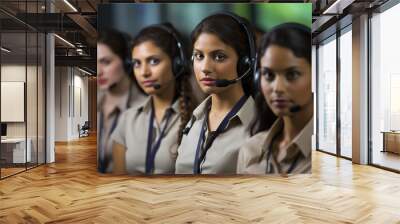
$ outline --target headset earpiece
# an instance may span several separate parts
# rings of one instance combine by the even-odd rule
[[[133,71],[131,59],[131,49],[132,51],[131,44],[131,38],[128,34],[124,33],[123,34],[123,38],[125,43],[126,49],[125,55],[124,56],[123,63],[124,71],[129,75],[131,75]]]
[[[256,94],[261,92],[261,78],[260,63],[260,59],[258,54],[256,54],[254,66],[254,73],[253,84],[255,88],[253,89],[255,89],[254,93]]]
[[[242,56],[241,63],[242,64],[246,66],[251,66],[251,62],[252,63],[249,57],[248,56],[244,56],[243,58]]]
[[[133,72],[133,69],[131,60],[128,58],[127,57],[124,61],[124,69],[127,74],[131,74],[129,73]]]
[[[184,66],[182,59],[181,61],[180,57],[175,57],[173,61],[172,67],[173,73],[177,78],[179,76],[184,72],[180,70],[184,69],[185,65]]]
[[[238,74],[242,74],[250,68],[253,69],[254,67],[256,53],[255,38],[254,33],[250,30],[249,26],[245,20],[238,16],[232,13],[228,12],[221,12],[216,14],[220,14],[229,16],[237,22],[242,28],[245,31],[248,42],[249,52],[247,55],[241,56],[237,65],[237,68]]]
[[[174,57],[171,61],[172,61],[172,70],[175,77],[176,78],[180,77],[183,74],[187,71],[187,67],[188,65],[185,53],[182,46],[182,42],[183,43],[177,32],[171,27],[171,28],[167,25],[161,24],[157,24],[159,25],[154,25],[150,27],[156,27],[161,29],[165,31],[171,35],[175,41],[176,42],[176,46],[179,52],[179,54]]]
[[[192,55],[191,58],[191,63],[193,66],[194,59],[194,55]]]
[[[261,74],[260,73],[260,69],[259,71],[258,67],[254,73],[254,83],[255,89],[256,91],[254,92],[260,92],[261,90],[261,79],[260,81],[261,77],[260,79]]]

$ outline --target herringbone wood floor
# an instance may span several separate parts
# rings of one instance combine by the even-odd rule
[[[276,176],[260,177],[161,177],[155,178],[99,175],[96,171],[96,146],[95,137],[65,144],[56,144],[56,163],[40,167],[7,179],[0,181],[0,223],[178,223],[374,223],[400,223],[400,175],[368,166],[351,165],[351,162],[318,152],[313,153],[313,175],[301,175],[285,178]]]

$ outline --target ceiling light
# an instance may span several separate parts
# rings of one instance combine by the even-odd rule
[[[60,36],[56,34],[53,35],[68,45],[73,48],[75,48],[75,45],[74,45],[65,39]]]
[[[334,15],[343,14],[344,9],[345,9],[350,6],[350,5],[356,1],[357,0],[337,0],[327,8],[322,14],[325,15],[330,15],[328,14]]]
[[[1,47],[1,51],[3,51],[7,53],[10,53],[12,51],[4,47]]]
[[[78,12],[78,11],[68,0],[64,0],[64,3],[68,5],[74,12]]]
[[[84,73],[90,76],[93,75],[91,73],[85,70],[78,67],[78,71],[79,70]]]

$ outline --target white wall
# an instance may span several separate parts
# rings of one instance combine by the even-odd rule
[[[56,67],[55,70],[55,114],[55,141],[68,141],[68,125],[67,123],[69,115],[68,112],[68,99],[69,101],[68,90],[69,83],[68,68],[66,67]]]
[[[67,141],[79,138],[78,137],[78,124],[83,125],[84,122],[88,120],[88,78],[83,76],[84,74],[75,68],[69,67],[56,67],[56,75],[55,108],[56,131],[55,136],[55,141]]]

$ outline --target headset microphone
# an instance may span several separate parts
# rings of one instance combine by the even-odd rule
[[[225,87],[232,84],[236,83],[236,80],[230,80],[223,79],[219,80],[216,80],[215,82],[215,86],[218,87]]]
[[[303,106],[296,104],[289,108],[289,110],[291,113],[295,113],[300,111],[306,106],[310,103],[313,103],[313,94],[312,94],[309,101]]]
[[[295,106],[290,107],[289,111],[292,113],[295,113],[300,111],[301,109],[302,111],[302,106],[298,105],[293,105]]]
[[[215,86],[218,87],[225,87],[229,85],[233,84],[239,81],[248,75],[251,69],[251,67],[249,67],[247,71],[244,74],[237,78],[232,80],[223,79],[219,79],[215,80]]]
[[[152,86],[155,90],[157,90],[161,88],[162,86],[167,85],[172,82],[174,81],[179,77],[181,76],[179,75],[177,76],[176,76],[172,79],[162,84],[162,85],[158,83],[153,83]]]
[[[155,83],[151,86],[156,90],[157,90],[161,88],[161,85],[156,83]]]
[[[111,91],[117,87],[118,83],[116,82],[112,83],[108,88],[108,91]]]

